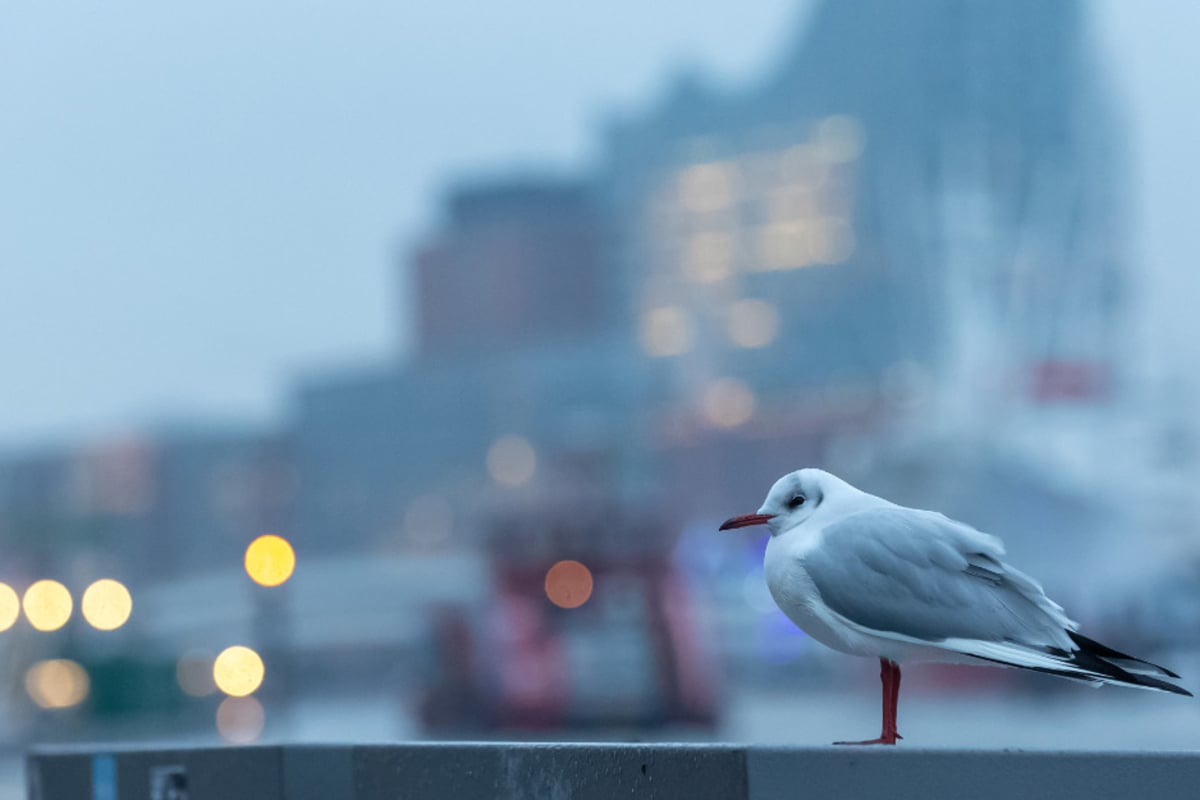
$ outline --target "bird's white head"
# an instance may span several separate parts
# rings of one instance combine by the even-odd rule
[[[774,536],[797,527],[816,514],[831,502],[836,502],[848,492],[855,493],[855,489],[834,475],[816,468],[805,468],[785,475],[773,485],[762,505],[756,513],[736,516],[726,520],[720,527],[721,531],[757,525],[766,525]]]

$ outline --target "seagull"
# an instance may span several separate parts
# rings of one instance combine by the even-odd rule
[[[853,745],[895,744],[899,738],[896,719],[902,661],[932,661],[999,665],[1034,670],[1096,684],[1112,684],[1192,696],[1188,691],[1164,679],[1179,679],[1175,672],[1108,647],[1078,633],[1078,627],[1044,592],[1038,581],[1005,563],[1002,540],[933,511],[904,507],[865,492],[823,470],[808,467],[779,478],[756,513],[732,517],[719,526],[721,531],[765,524],[770,532],[764,563],[766,581],[772,597],[787,617],[814,639],[840,652],[880,659],[883,704],[881,736],[872,740],[834,743]]]

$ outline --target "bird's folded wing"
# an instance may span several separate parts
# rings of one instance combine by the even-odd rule
[[[961,641],[1021,647],[1075,649],[1067,633],[1078,627],[1048,598],[1035,580],[1002,562],[1003,548],[999,540],[933,512],[895,507],[862,511],[824,528],[820,543],[802,556],[803,564],[827,606],[855,626],[880,635],[942,645],[959,651]]]

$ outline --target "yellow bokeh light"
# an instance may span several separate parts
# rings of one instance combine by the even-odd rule
[[[296,560],[294,550],[288,541],[276,535],[263,535],[255,539],[246,549],[244,560],[245,570],[252,580],[261,585],[270,587],[280,585],[289,579],[294,571]]]
[[[214,680],[213,669],[214,660],[210,653],[203,651],[191,651],[181,656],[176,665],[176,679],[183,692],[193,697],[202,697],[210,695],[218,691]]]
[[[54,631],[64,626],[70,618],[73,608],[73,603],[70,593],[63,584],[52,580],[39,580],[29,587],[24,594],[22,604],[26,617],[34,628],[41,631]]]
[[[226,694],[237,697],[247,696],[257,690],[263,681],[265,669],[262,659],[255,651],[248,647],[237,645],[225,649],[218,655],[213,664],[213,679],[218,688]]]
[[[33,701],[41,708],[50,709],[68,708],[80,704],[87,696],[91,686],[86,671],[76,662],[64,658],[36,662],[27,672],[25,678],[26,690]]]
[[[507,435],[499,438],[489,448],[486,459],[489,473],[496,483],[509,488],[515,488],[528,483],[536,473],[536,454],[530,442],[522,436]]]
[[[21,606],[20,598],[14,589],[6,583],[0,583],[0,632],[5,631],[13,626],[20,614]]]
[[[683,310],[675,306],[666,306],[648,310],[643,314],[641,324],[641,339],[642,347],[649,356],[662,357],[679,355],[691,348],[691,332],[688,320]]]
[[[734,428],[746,423],[752,418],[755,408],[755,398],[753,393],[745,383],[735,378],[722,378],[715,381],[706,388],[703,397],[703,413],[706,420],[715,427],[726,428]]]
[[[110,579],[102,579],[94,582],[84,592],[81,602],[81,610],[84,617],[94,628],[107,631],[119,628],[129,619],[132,609],[132,598],[127,588],[120,582]]]
[[[754,299],[743,299],[737,301],[731,306],[728,321],[730,338],[738,346],[748,348],[756,348],[765,346],[775,339],[778,333],[780,322],[778,313],[773,305],[765,301]]]
[[[265,722],[265,714],[262,704],[254,697],[227,697],[220,704],[216,713],[216,726],[219,733],[225,740],[235,744],[250,744],[257,740],[263,731]]]
[[[590,598],[593,590],[593,577],[589,569],[582,563],[572,560],[565,560],[555,563],[548,571],[545,578],[545,592],[551,602],[562,608],[571,609],[581,606]]]

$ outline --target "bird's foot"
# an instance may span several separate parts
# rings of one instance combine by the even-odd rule
[[[889,734],[886,733],[875,739],[859,741],[838,741],[833,743],[834,745],[841,746],[883,745],[895,745],[899,739],[904,738],[899,734],[894,732]]]

